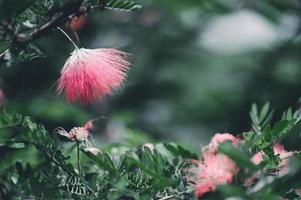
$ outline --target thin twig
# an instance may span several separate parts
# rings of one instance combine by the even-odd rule
[[[81,173],[80,162],[80,150],[79,143],[80,142],[76,141],[77,147],[77,163],[79,176],[81,177]]]

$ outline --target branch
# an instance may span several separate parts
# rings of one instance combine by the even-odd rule
[[[18,34],[17,41],[21,43],[26,43],[31,42],[44,36],[47,35],[53,30],[60,25],[63,24],[74,17],[74,16],[78,16],[86,13],[90,11],[92,7],[93,9],[100,7],[98,6],[82,6],[78,5],[73,8],[65,11],[61,13],[54,19],[49,22],[48,22],[32,32],[29,36],[19,35]]]
[[[66,23],[69,20],[76,16],[78,16],[86,13],[90,11],[98,9],[103,11],[105,8],[106,4],[106,0],[100,0],[100,3],[97,5],[81,5],[81,1],[73,4],[71,7],[59,13],[55,18],[29,33],[30,34],[19,33],[21,34],[15,34],[14,31],[13,27],[10,23],[6,22],[2,22],[2,24],[1,24],[10,35],[12,35],[13,39],[12,40],[22,45],[26,45],[26,44],[36,40],[49,34],[55,29],[62,24]],[[0,69],[7,60],[5,59],[5,55],[9,53],[9,49],[7,49],[0,54]]]
[[[17,42],[25,44],[26,43],[31,42],[44,36],[48,35],[53,30],[60,25],[63,24],[74,17],[74,16],[78,16],[86,13],[92,10],[97,9],[103,10],[105,5],[105,4],[96,5],[84,6],[78,5],[75,4],[72,8],[60,13],[56,18],[50,21],[38,28],[28,35],[21,34],[17,35],[16,40]]]

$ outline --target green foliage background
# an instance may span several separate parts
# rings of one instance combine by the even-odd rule
[[[289,38],[280,40],[267,48],[240,52],[233,54],[221,54],[204,48],[200,43],[200,36],[215,17],[230,15],[237,12],[247,10],[254,12],[262,17],[274,26],[279,27],[283,16],[293,16],[299,20],[299,12],[298,1],[263,1],[259,2],[247,1],[184,1],[176,0],[171,3],[164,1],[140,1],[144,8],[134,12],[107,11],[90,13],[87,17],[87,24],[79,33],[81,44],[87,48],[110,47],[118,47],[132,54],[132,67],[130,71],[128,81],[117,94],[94,106],[83,108],[67,104],[55,95],[55,83],[58,78],[60,69],[73,47],[59,32],[54,32],[48,37],[33,42],[43,53],[43,58],[38,57],[24,63],[15,64],[1,70],[2,86],[7,94],[9,105],[20,111],[36,118],[51,129],[58,125],[71,127],[84,121],[93,116],[103,115],[107,117],[117,119],[123,118],[126,126],[133,127],[156,137],[183,140],[184,135],[188,135],[186,142],[191,144],[190,136],[198,140],[208,140],[208,135],[217,132],[227,131],[236,133],[248,129],[249,118],[247,114],[252,102],[264,103],[268,101],[278,110],[297,104],[300,94],[299,89],[300,81],[299,52],[300,42],[298,38],[299,29],[297,25],[295,34]],[[105,121],[103,126],[109,122]]]

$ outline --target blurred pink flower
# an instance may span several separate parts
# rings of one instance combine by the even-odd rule
[[[273,174],[273,175],[282,176],[288,173],[288,158],[294,154],[293,152],[290,152],[285,149],[283,145],[279,144],[275,144],[273,147],[274,155],[279,155],[280,161],[279,159],[277,174]],[[260,151],[258,152],[252,156],[251,161],[256,165],[258,165],[263,161],[265,153],[262,151]],[[253,185],[257,180],[259,173],[255,173],[255,174],[245,180],[245,184],[243,185],[248,186]]]
[[[196,197],[200,197],[204,195],[206,193],[214,191],[216,189],[216,185],[215,187],[214,183],[210,182],[203,182],[202,184],[198,185],[196,190],[195,191],[195,195]]]
[[[276,144],[273,146],[274,154],[279,156],[280,159],[278,164],[279,172],[278,176],[282,176],[288,173],[289,171],[288,162],[288,158],[294,155],[294,152],[287,151],[284,147],[284,146],[280,144]]]
[[[83,127],[84,129],[89,130],[93,128],[93,121],[95,121],[95,118],[94,120],[90,120],[85,123]]]
[[[288,158],[294,154],[293,152],[290,152],[285,149],[284,146],[278,143],[273,146],[274,155],[279,155],[278,172],[276,175],[278,176],[282,176],[288,173]],[[260,151],[258,152],[252,156],[251,160],[253,163],[257,165],[261,163],[265,154],[263,151]],[[249,185],[253,184],[256,180],[257,173],[255,175],[246,179],[245,184],[245,185]]]
[[[69,139],[73,141],[87,141],[85,142],[89,141],[87,140],[89,136],[90,135],[89,130],[92,129],[93,125],[93,120],[89,120],[88,123],[87,121],[83,127],[75,127],[73,128],[68,132],[64,129],[61,127],[56,128],[54,131],[54,133],[55,133],[68,138]]]
[[[88,137],[90,133],[89,134],[88,130],[82,127],[74,127],[74,128],[70,130],[70,135],[72,135],[72,139],[73,138],[78,141],[82,141],[87,140]]]
[[[194,162],[198,165],[195,169],[192,169],[193,174],[194,172],[194,177],[192,182],[194,182],[195,192],[196,197],[199,197],[203,195],[208,192],[214,191],[218,185],[220,185],[227,184],[232,182],[233,178],[239,171],[239,169],[233,161],[226,156],[222,154],[218,154],[216,155],[206,155],[203,162],[197,161]]]
[[[240,139],[236,137],[231,134],[227,133],[216,133],[211,140],[211,142],[202,150],[205,151],[208,153],[216,153],[218,150],[218,145],[223,142],[227,141],[231,141],[233,145],[237,145],[240,140]]]
[[[293,156],[294,153],[292,152],[287,151],[284,147],[284,146],[278,143],[279,144],[275,144],[273,147],[273,150],[275,155],[279,155],[280,160],[283,159]]]
[[[260,151],[256,153],[256,154],[252,156],[251,161],[256,165],[260,164],[262,162],[264,154],[264,152]]]
[[[195,192],[196,197],[200,197],[208,192],[214,191],[218,185],[227,184],[232,182],[233,178],[239,171],[239,169],[233,161],[225,155],[218,152],[218,145],[223,142],[229,140],[235,145],[239,142],[239,139],[232,135],[228,133],[223,134],[217,133],[212,139],[209,145],[203,149],[203,161],[193,161],[196,165],[196,167],[191,169],[192,176],[189,178],[193,185]]]
[[[287,158],[293,155],[295,153],[287,151],[284,147],[284,146],[278,143],[273,146],[274,155],[279,155],[280,161],[279,165],[286,164],[287,164]],[[254,155],[253,156],[251,159],[252,162],[257,165],[261,163],[263,159],[264,154],[265,155],[263,151],[259,151]]]
[[[59,94],[65,92],[67,100],[70,102],[79,102],[84,104],[88,104],[93,102],[99,100],[106,95],[112,94],[113,90],[117,89],[125,79],[128,68],[130,63],[126,60],[127,54],[121,51],[114,49],[107,49],[103,48],[97,49],[87,49],[81,48],[73,51],[73,52],[64,65],[61,71],[61,75],[58,81],[58,85],[57,90]]]

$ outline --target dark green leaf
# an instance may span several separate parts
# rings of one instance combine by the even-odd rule
[[[134,1],[130,0],[109,0],[106,5],[105,8],[109,9],[113,9],[125,11],[131,11],[136,10],[141,8],[143,7]]]
[[[13,139],[9,139],[7,140],[3,140],[1,141],[0,139],[0,147],[5,147],[3,146],[15,149],[18,149],[25,148],[25,144],[22,142],[17,142],[17,141]]]
[[[177,145],[173,143],[165,143],[163,144],[165,148],[171,152],[175,157],[180,156],[183,158],[192,159],[197,159],[197,155],[192,153],[189,151],[185,149],[179,145]]]
[[[30,7],[35,1],[33,0],[1,0],[0,3],[0,21],[5,19],[6,20],[14,16],[18,16],[21,13],[26,9]]]
[[[240,188],[235,186],[229,185],[222,185],[218,187],[218,189],[222,194],[225,198],[230,197],[240,197],[245,198],[247,196],[244,191]]]
[[[116,175],[117,172],[113,161],[112,161],[110,157],[106,152],[102,152],[101,154],[95,155],[89,152],[85,151],[83,151],[85,154],[98,164],[98,166],[102,169],[106,171],[109,171],[111,175]]]
[[[0,55],[2,53],[9,48],[10,42],[8,41],[3,41],[1,42],[0,43]]]

